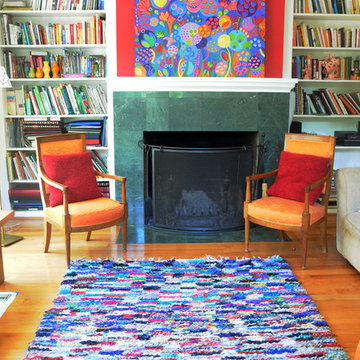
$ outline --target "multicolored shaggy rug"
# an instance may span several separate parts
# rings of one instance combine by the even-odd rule
[[[89,360],[112,359],[163,359],[172,360],[183,359],[229,360],[252,359],[348,359],[313,302],[292,272],[288,264],[280,256],[264,259],[206,259],[153,261],[153,260],[118,262],[108,260],[96,261],[79,260],[71,264],[52,308],[46,312],[34,339],[27,350],[26,359],[39,360],[85,359]]]

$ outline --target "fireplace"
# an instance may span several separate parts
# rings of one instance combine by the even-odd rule
[[[289,94],[287,90],[282,92],[238,92],[222,91],[218,85],[216,91],[117,91],[113,93],[114,113],[114,155],[115,173],[127,177],[126,187],[129,210],[128,224],[136,226],[139,232],[145,223],[145,206],[144,169],[143,147],[138,145],[146,133],[158,134],[165,132],[174,134],[193,133],[199,138],[201,133],[213,134],[217,138],[224,134],[231,133],[252,132],[257,133],[257,145],[261,142],[265,133],[264,171],[270,171],[276,168],[280,153],[283,147],[284,133],[288,130],[289,110]],[[248,143],[233,144],[231,141],[230,146],[252,145]],[[116,188],[116,198],[119,198],[120,189]],[[167,142],[164,146],[179,146]],[[171,142],[176,137],[172,135]]]
[[[144,132],[143,140],[144,160],[144,221],[145,225],[176,230],[188,230],[217,231],[238,229],[243,227],[243,205],[245,194],[245,176],[257,171],[256,167],[263,162],[259,160],[258,155],[264,153],[259,148],[256,132],[164,132]]]

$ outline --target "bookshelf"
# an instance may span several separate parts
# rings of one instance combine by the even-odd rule
[[[336,2],[338,8],[334,10],[334,2],[326,0],[313,1],[309,0],[293,0],[289,13],[292,14],[292,24],[288,23],[288,28],[292,26],[291,50],[287,52],[287,58],[285,62],[291,77],[298,78],[298,85],[303,94],[299,98],[299,91],[294,91],[294,101],[292,111],[292,120],[302,122],[302,132],[316,133],[328,135],[334,135],[334,131],[357,131],[360,118],[360,110],[348,110],[343,102],[350,101],[343,95],[350,96],[355,101],[354,105],[360,106],[360,77],[359,73],[360,51],[360,5],[358,0],[352,2],[340,0]],[[336,145],[334,168],[353,166],[360,166],[360,146],[344,146]],[[316,100],[311,96],[309,105],[309,96],[320,90],[334,94],[339,98],[331,99],[336,102],[330,103],[328,98],[328,105],[339,105],[340,111],[326,111],[322,114],[318,108],[312,109],[312,105]],[[323,67],[321,61],[326,59],[328,55],[333,56],[340,59],[340,73],[338,79],[328,79],[322,72]],[[301,71],[307,64],[311,66],[310,78],[305,78],[305,72]]]
[[[104,7],[104,1],[96,0],[76,2],[83,8],[73,8],[74,1],[25,0],[26,10],[3,9],[5,1],[0,1],[0,64],[7,69],[12,85],[12,89],[0,89],[0,134],[1,180],[0,178],[2,209],[15,209],[17,217],[41,216],[42,212],[39,203],[39,190],[36,170],[34,140],[35,136],[62,132],[83,131],[87,133],[88,149],[92,155],[95,168],[106,168],[109,153],[108,130],[109,114],[107,93],[108,93],[106,26],[106,11]],[[109,184],[103,179],[98,179],[99,186],[105,197],[110,197]],[[42,74],[36,72],[38,67],[42,70]],[[51,66],[56,62],[59,68]],[[30,73],[33,66],[35,75]],[[47,61],[50,69],[46,68]],[[59,9],[52,8],[59,5]]]

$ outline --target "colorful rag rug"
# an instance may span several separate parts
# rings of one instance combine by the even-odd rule
[[[292,272],[288,264],[280,256],[264,259],[206,259],[152,261],[152,260],[117,262],[108,260],[96,261],[79,260],[71,264],[52,308],[46,312],[34,339],[30,345],[26,356],[26,360],[97,359],[169,359],[217,359],[235,360],[246,359],[348,359],[313,302]]]

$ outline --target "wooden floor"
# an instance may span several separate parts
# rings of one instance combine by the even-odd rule
[[[14,360],[23,359],[28,344],[34,337],[35,332],[45,310],[49,309],[57,293],[66,270],[64,242],[61,232],[54,232],[49,254],[42,253],[42,222],[38,220],[14,219],[8,223],[16,230],[11,234],[21,234],[25,239],[3,249],[5,273],[5,281],[0,287],[0,291],[14,291],[20,293],[0,320],[0,360]],[[317,230],[313,232],[310,243],[307,270],[301,270],[301,245],[296,234],[290,234],[293,242],[255,243],[251,245],[251,253],[246,255],[263,257],[278,254],[287,260],[299,280],[312,297],[345,351],[353,358],[356,346],[360,338],[360,274],[336,251],[335,240],[335,217],[332,216],[329,223],[329,254],[322,254]],[[94,232],[91,242],[85,242],[85,234],[76,234],[72,239],[72,258],[86,257],[91,258],[122,258],[129,259],[149,257],[160,258],[191,258],[209,255],[231,257],[244,257],[244,243],[173,244],[129,244],[127,254],[123,253],[121,245],[115,245],[115,229]]]

